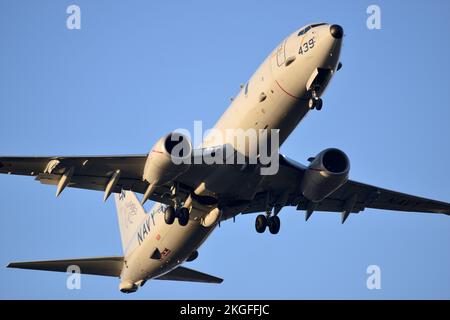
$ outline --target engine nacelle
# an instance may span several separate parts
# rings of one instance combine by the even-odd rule
[[[188,137],[178,132],[172,132],[167,135],[163,136],[153,147],[150,151],[144,167],[143,180],[145,180],[152,184],[162,185],[173,180],[181,174],[188,170],[191,162],[190,159],[192,151],[192,146]]]
[[[210,227],[217,223],[220,219],[222,214],[221,210],[219,208],[215,208],[209,212],[206,216],[201,219],[201,224],[205,227]]]
[[[322,150],[313,160],[306,171],[301,182],[301,192],[307,199],[313,202],[320,202],[344,184],[345,184],[348,179],[350,164],[348,157],[343,151],[333,148]]]

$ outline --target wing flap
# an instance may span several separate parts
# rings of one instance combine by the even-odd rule
[[[180,266],[175,269],[155,279],[160,280],[185,281],[191,282],[214,283],[218,284],[223,282],[223,279],[210,275],[194,270],[184,267]]]
[[[67,272],[68,267],[74,265],[79,267],[82,274],[119,277],[123,266],[123,257],[97,257],[93,258],[74,259],[62,260],[35,261],[27,262],[15,262],[11,263],[6,267],[10,268],[14,268],[36,270],[46,271]]]

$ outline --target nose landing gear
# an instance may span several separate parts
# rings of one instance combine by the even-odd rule
[[[319,111],[322,109],[322,105],[323,103],[321,98],[310,98],[308,102],[308,106],[310,110],[315,109]]]
[[[308,106],[310,110],[315,109],[319,111],[322,109],[322,103],[323,105],[322,99],[318,97],[316,90],[313,90],[311,94],[311,98],[308,101]]]

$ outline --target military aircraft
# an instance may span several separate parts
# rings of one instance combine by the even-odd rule
[[[255,220],[256,232],[277,234],[280,229],[279,211],[285,206],[295,206],[297,210],[304,210],[307,221],[315,211],[340,212],[343,224],[351,213],[358,213],[367,208],[450,215],[450,204],[409,195],[349,180],[350,163],[346,154],[339,149],[329,148],[308,159],[310,164],[303,165],[279,153],[273,151],[270,158],[277,164],[276,170],[263,175],[262,169],[268,169],[271,164],[263,161],[260,141],[270,144],[276,140],[280,146],[309,111],[322,109],[322,96],[330,81],[341,67],[340,55],[344,34],[343,28],[336,24],[318,23],[305,26],[286,37],[270,54],[240,91],[214,127],[216,133],[223,133],[228,130],[257,131],[258,145],[250,139],[241,143],[232,135],[208,135],[199,147],[193,148],[188,135],[174,132],[165,135],[156,143],[148,154],[119,156],[39,157],[0,157],[0,173],[34,176],[39,182],[56,186],[58,195],[67,187],[103,191],[105,201],[114,192],[123,248],[123,256],[80,259],[10,263],[8,267],[65,272],[70,265],[77,265],[83,274],[111,276],[120,278],[119,290],[126,293],[134,292],[150,279],[221,283],[222,279],[187,268],[181,265],[198,257],[198,249],[220,222],[241,214],[260,213]],[[157,202],[147,214],[142,204],[148,200]],[[206,163],[205,156],[225,160]],[[245,161],[227,161],[239,157]],[[263,135],[270,130],[276,135]],[[136,193],[143,194],[139,201]]]

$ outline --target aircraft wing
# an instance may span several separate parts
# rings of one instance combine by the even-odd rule
[[[0,173],[17,175],[34,176],[36,180],[44,184],[58,185],[63,175],[72,169],[71,176],[66,187],[105,191],[112,178],[117,171],[120,171],[117,181],[111,188],[111,193],[120,193],[122,189],[134,191],[140,193],[144,193],[147,185],[142,179],[142,175],[147,157],[147,155],[102,156],[83,156],[69,157],[63,156],[41,157],[0,157]],[[156,201],[163,202],[161,196],[169,190],[161,187],[156,189],[151,199]]]
[[[215,164],[208,165],[204,164],[192,165],[190,169],[177,178],[176,182],[183,186],[178,192],[183,192],[186,196],[201,183],[210,176],[219,176],[227,178],[208,182],[208,187],[212,188],[222,206],[234,207],[243,213],[263,212],[269,207],[281,208],[288,205],[297,206],[297,210],[307,210],[309,204],[299,190],[300,182],[307,167],[288,158],[280,155],[278,172],[274,175],[261,177],[253,165],[246,166]],[[107,188],[116,172],[120,170],[120,175],[110,191],[114,193],[120,193],[122,189],[132,191],[143,194],[148,186],[147,182],[142,181],[142,175],[147,155],[126,155],[122,156],[32,157],[0,157],[0,173],[33,176],[43,184],[59,185],[64,174],[72,168],[71,178],[66,186],[71,187],[102,191],[106,193]],[[344,212],[350,200],[355,200],[350,212],[356,213],[368,208],[413,212],[418,212],[450,214],[450,204],[385,189],[349,180],[341,187],[325,199],[314,206],[314,211]],[[161,203],[172,204],[172,196],[169,185],[157,186],[150,199]],[[257,190],[254,190],[254,181],[261,181],[258,185]]]
[[[346,200],[356,194],[356,203],[351,212],[356,213],[367,208],[412,212],[435,213],[450,215],[450,204],[434,200],[411,195],[389,190],[350,180],[349,181],[323,201],[316,209],[320,211],[336,211],[340,212],[344,210]],[[300,209],[306,210],[305,204],[300,204]]]
[[[120,193],[122,189],[144,194],[149,184],[142,180],[143,173],[148,154],[141,155],[95,156],[58,156],[40,157],[0,156],[0,173],[17,175],[32,176],[42,184],[57,185],[57,196],[66,187],[101,191],[105,192],[104,200],[112,193]],[[216,170],[218,166],[212,165],[199,164],[193,166],[176,181],[184,187],[179,189],[186,197],[193,188],[197,187],[210,172]],[[172,204],[172,196],[170,191],[171,183],[164,185],[158,185],[148,199],[162,203]],[[211,152],[224,147],[219,145],[218,147],[202,149],[200,153],[205,152]],[[69,174],[66,185],[61,186],[62,177]]]
[[[21,262],[10,263],[7,267],[10,268],[14,268],[49,271],[67,272],[68,267],[74,265],[79,267],[81,274],[85,274],[107,276],[119,277],[123,266],[123,257],[97,257],[95,258],[72,259],[66,260],[53,260],[43,261]]]
[[[268,176],[255,199],[243,213],[264,212],[267,207],[267,199],[270,198],[270,207],[281,208],[284,206],[296,206],[298,210],[305,210],[312,209],[316,211],[338,212],[342,213],[347,210],[349,211],[343,219],[344,222],[349,213],[357,213],[367,208],[399,211],[408,212],[418,212],[450,215],[450,203],[438,201],[389,190],[382,188],[350,180],[322,201],[316,204],[311,209],[309,201],[303,197],[298,187],[305,171],[306,167],[288,158],[282,156],[280,159],[280,168],[278,173],[273,176]],[[267,196],[267,192],[271,192],[270,197]],[[351,207],[349,210],[349,203],[351,203]]]

